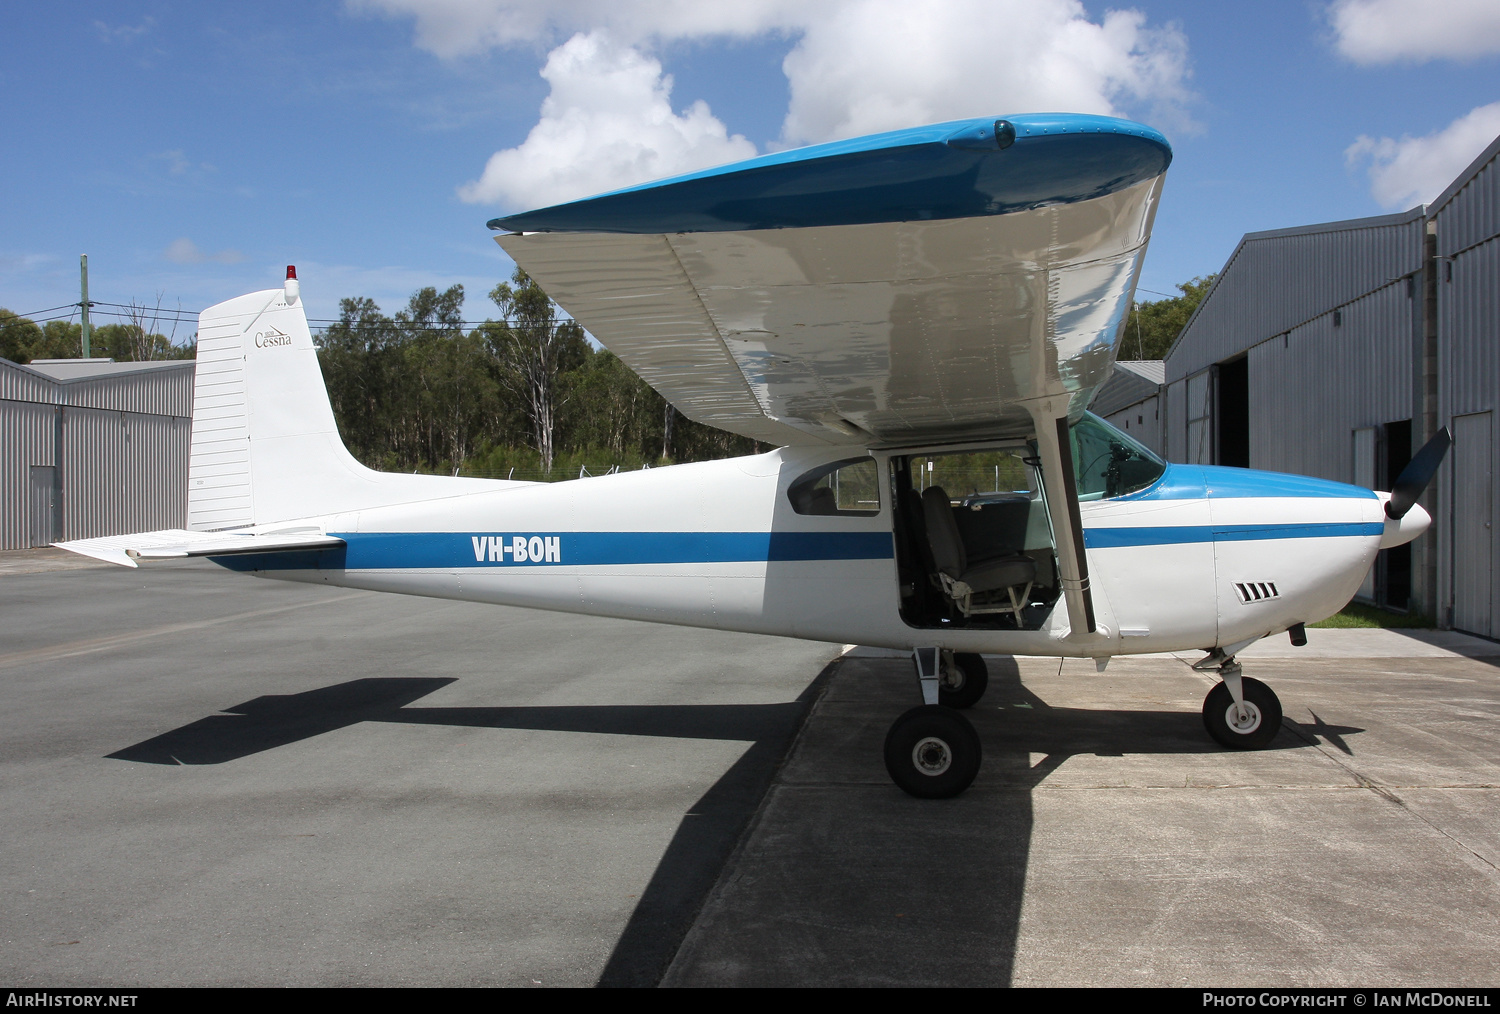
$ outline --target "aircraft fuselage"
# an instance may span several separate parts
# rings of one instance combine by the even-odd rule
[[[1357,590],[1392,524],[1383,516],[1381,496],[1357,487],[1303,477],[1223,467],[1172,465],[1150,486],[1131,495],[1080,503],[1097,626],[1092,634],[1075,628],[1060,597],[1034,630],[1010,618],[981,628],[952,623],[916,626],[903,618],[890,484],[872,516],[821,516],[796,513],[787,488],[809,469],[848,451],[784,448],[766,454],[469,494],[309,519],[348,545],[324,551],[219,558],[228,567],[269,577],[498,604],[903,649],[929,644],[964,652],[1073,656],[1101,656],[1225,646],[1323,618],[1339,610]],[[893,453],[873,453],[884,478]]]

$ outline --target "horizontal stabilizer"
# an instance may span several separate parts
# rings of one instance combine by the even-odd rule
[[[313,528],[263,532],[197,532],[175,529],[55,543],[56,547],[106,562],[129,567],[138,567],[137,560],[176,559],[191,557],[222,556],[252,553],[308,551],[326,549],[344,545],[344,540],[323,534]]]

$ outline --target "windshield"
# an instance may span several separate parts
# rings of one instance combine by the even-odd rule
[[[1070,428],[1070,439],[1079,501],[1113,498],[1141,490],[1155,482],[1165,471],[1166,463],[1147,448],[1093,413],[1087,412]]]

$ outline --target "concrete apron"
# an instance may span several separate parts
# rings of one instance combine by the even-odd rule
[[[881,743],[892,719],[920,701],[909,661],[866,649],[845,653],[737,852],[663,980],[669,985],[1218,985],[1401,986],[1493,984],[1500,969],[1500,644],[1436,632],[1311,630],[1306,650],[1268,642],[1244,653],[1245,673],[1274,687],[1287,719],[1272,748],[1251,754],[1222,750],[1205,733],[1199,709],[1212,681],[1171,656],[1116,660],[1100,675],[1089,661],[990,658],[991,689],[969,715],[985,743],[985,764],[973,788],[955,801],[919,802],[894,789],[882,768]]]

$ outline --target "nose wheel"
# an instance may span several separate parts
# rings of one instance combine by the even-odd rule
[[[1208,669],[1207,663],[1217,661],[1222,682],[1212,688],[1205,698],[1202,714],[1205,726],[1211,737],[1225,747],[1243,750],[1261,749],[1269,745],[1280,730],[1283,716],[1279,699],[1269,687],[1257,680],[1241,676],[1240,667],[1231,656],[1215,659],[1213,654],[1193,668]]]

